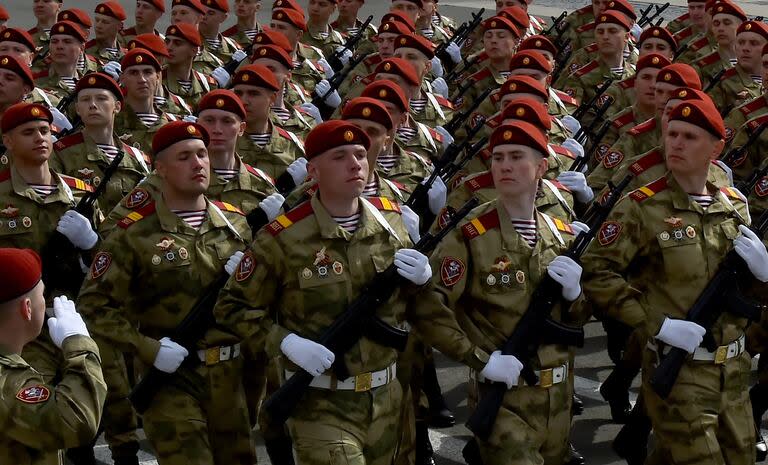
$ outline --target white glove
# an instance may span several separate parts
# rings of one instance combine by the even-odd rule
[[[83,250],[89,250],[94,247],[98,240],[98,236],[92,227],[88,219],[73,210],[69,210],[59,220],[56,230],[65,236],[77,248]]]
[[[238,251],[230,256],[224,267],[227,274],[231,276],[237,268],[244,255],[243,251]]]
[[[745,261],[749,269],[752,273],[759,281],[764,282],[768,281],[768,252],[765,245],[755,233],[745,225],[740,225],[739,228],[741,235],[734,239],[734,249],[739,256]]]
[[[428,192],[428,202],[430,211],[435,215],[438,215],[446,205],[447,197],[447,188],[442,179],[438,176],[436,178]],[[427,181],[425,179],[422,183]]]
[[[449,98],[449,90],[448,86],[443,77],[439,77],[431,82],[432,91],[437,94],[445,98]]]
[[[508,390],[518,385],[520,373],[523,367],[522,363],[514,355],[503,355],[497,350],[490,355],[488,362],[481,372],[485,378],[492,381],[506,383]]]
[[[296,186],[302,185],[307,176],[307,165],[308,161],[305,157],[300,157],[290,164],[287,171],[291,176]]]
[[[436,56],[431,59],[431,70],[434,76],[439,77],[443,77],[444,73],[442,63],[439,57]]]
[[[241,62],[246,59],[248,55],[245,51],[241,50],[236,50],[232,55],[232,60],[239,62]]]
[[[258,207],[263,210],[267,216],[269,222],[274,221],[278,217],[285,199],[280,193],[274,193],[263,199],[260,203],[259,201]]]
[[[280,349],[287,358],[313,376],[318,376],[331,367],[335,359],[335,354],[322,345],[308,339],[303,338],[293,333],[291,333],[283,339],[280,345]]]
[[[452,62],[455,64],[459,64],[462,60],[461,53],[461,48],[454,42],[450,42],[447,46],[445,50],[450,57]]]
[[[420,233],[419,229],[420,219],[416,213],[409,207],[405,205],[401,205],[400,208],[405,227],[413,243],[417,243],[420,238]]]
[[[335,71],[334,70],[330,65],[325,58],[322,58],[318,60],[318,62],[322,67],[326,77],[326,79],[330,79],[335,75]]]
[[[429,259],[422,253],[414,249],[404,249],[398,250],[395,254],[395,258],[394,263],[397,269],[398,274],[417,285],[422,285],[428,282],[432,276],[432,271],[429,263]]]
[[[572,138],[567,138],[561,145],[565,148],[569,150],[576,155],[577,159],[578,158],[584,157],[584,153],[585,154],[583,145],[574,139]]]
[[[231,77],[229,72],[222,67],[218,67],[211,72],[211,76],[216,80],[220,88],[226,88],[229,82]]]
[[[337,108],[341,103],[341,99],[337,91],[335,90],[329,94],[324,99],[325,104],[333,108]],[[331,86],[328,80],[324,79],[317,83],[315,87],[315,91],[317,95],[322,97],[331,90]]]
[[[174,373],[189,354],[187,349],[167,337],[160,339],[161,346],[152,365],[159,370],[168,373]]]
[[[589,232],[590,229],[588,225],[582,222],[577,221],[573,221],[570,225],[574,232],[574,235],[577,235],[583,232]]]
[[[107,74],[113,78],[113,79],[118,80],[122,71],[121,64],[116,61],[108,61],[103,67],[103,72]]]
[[[73,126],[72,125],[67,117],[59,110],[55,107],[51,106],[49,109],[51,112],[53,119],[53,124],[63,130],[71,130]]]
[[[557,178],[558,181],[573,192],[575,199],[581,203],[588,203],[594,198],[594,194],[591,188],[588,186],[586,177],[584,173],[576,171],[564,171]]]
[[[444,127],[440,126],[436,126],[434,130],[441,135],[442,141],[443,150],[446,150],[450,144],[454,142],[454,138]]]
[[[345,66],[347,65],[353,56],[353,52],[352,51],[348,49],[344,49],[344,46],[340,46],[335,49],[335,52],[339,53],[338,52],[343,49],[343,53],[339,57],[339,61]]]
[[[641,34],[642,36],[643,28],[636,23],[635,23],[630,30],[630,32],[634,38],[635,42],[639,41]]]
[[[696,323],[684,320],[665,318],[663,323],[659,332],[655,337],[665,343],[684,350],[692,354],[701,343],[706,332],[704,328]]]
[[[307,102],[300,105],[300,107],[306,111],[319,123],[323,122],[322,116],[319,110],[316,106],[311,103]]]
[[[184,122],[196,123],[198,118],[196,116],[192,115],[185,115],[183,119]]]
[[[53,303],[54,317],[49,318],[47,322],[51,339],[58,348],[61,348],[64,340],[71,336],[78,335],[90,336],[87,328],[81,316],[77,312],[74,303],[65,296],[54,297]]]
[[[561,122],[571,134],[575,134],[581,129],[581,125],[579,121],[571,115],[564,115],[560,120]]]
[[[582,273],[582,268],[579,264],[569,257],[565,256],[556,256],[550,263],[547,268],[548,275],[562,286],[562,297],[570,302],[576,300],[581,293],[580,281]]]

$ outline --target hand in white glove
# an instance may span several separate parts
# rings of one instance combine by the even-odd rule
[[[230,256],[224,267],[227,274],[231,276],[237,268],[244,255],[243,251],[238,251]]]
[[[293,333],[291,333],[283,339],[280,345],[280,349],[287,358],[313,376],[318,376],[331,367],[335,359],[335,354],[322,345],[308,339],[303,338]]]
[[[300,157],[290,164],[286,171],[291,175],[295,185],[298,186],[303,183],[307,176],[307,165],[308,161],[305,157]]]
[[[758,236],[749,228],[743,224],[738,227],[741,235],[734,239],[734,249],[739,256],[743,259],[752,273],[759,281],[764,282],[768,281],[768,253],[765,246]]]
[[[339,57],[339,61],[345,66],[347,65],[353,56],[353,52],[348,49],[346,49],[342,46],[338,46],[335,50],[337,53],[341,50],[343,50],[343,52]]]
[[[183,119],[184,122],[196,123],[198,118],[196,117],[198,116],[190,115],[185,115]]]
[[[327,61],[325,58],[322,58],[318,60],[319,65],[320,64],[323,69],[326,79],[330,79],[335,75],[335,71]]]
[[[264,211],[267,216],[269,222],[274,221],[278,217],[285,199],[280,193],[273,193],[260,202],[259,201],[258,207]]]
[[[114,80],[118,80],[122,71],[121,64],[116,61],[108,61],[103,67],[103,72],[111,76]]]
[[[341,98],[336,90],[330,93],[327,93],[331,90],[331,86],[328,80],[324,79],[317,83],[315,87],[315,91],[318,96],[324,97],[324,103],[330,107],[337,108],[341,103]],[[326,96],[324,95],[329,94]]]
[[[684,320],[665,318],[663,323],[659,332],[655,337],[665,343],[684,350],[689,353],[693,353],[701,343],[706,332],[704,328],[696,323]]]
[[[313,104],[308,102],[300,105],[300,107],[308,113],[315,119],[318,124],[323,122],[322,116],[318,108]]]
[[[160,339],[161,346],[152,365],[159,370],[168,373],[174,373],[189,354],[187,349],[167,337]]]
[[[422,285],[428,282],[432,276],[432,271],[429,263],[429,259],[422,253],[414,249],[400,249],[395,254],[395,258],[394,263],[397,269],[398,274],[417,285]]]
[[[449,98],[449,90],[448,86],[443,77],[439,77],[431,82],[432,91],[437,94],[445,98]]]
[[[588,186],[585,174],[577,171],[564,171],[557,178],[558,181],[573,192],[575,199],[581,203],[588,203],[594,198],[594,194],[591,188]]]
[[[635,42],[639,41],[641,34],[642,36],[643,28],[636,23],[635,23],[632,27],[630,31],[635,41]]]
[[[431,59],[431,70],[434,76],[437,77],[443,77],[444,73],[442,63],[439,57],[436,56]]]
[[[54,317],[49,318],[47,322],[51,339],[57,347],[61,348],[64,340],[70,336],[79,335],[90,336],[82,317],[77,312],[74,303],[65,296],[54,297],[53,303]]]
[[[67,117],[59,110],[55,107],[50,107],[49,109],[51,112],[53,119],[53,124],[59,128],[63,130],[71,130],[73,126],[72,125]]]
[[[444,127],[440,126],[436,126],[435,131],[439,133],[442,139],[443,150],[446,150],[450,144],[454,142],[454,138]]]
[[[567,138],[561,145],[565,148],[572,152],[578,158],[584,157],[585,152],[582,144],[572,138]]]
[[[550,263],[547,268],[548,275],[562,286],[562,297],[568,301],[575,301],[581,293],[580,281],[582,273],[582,268],[579,264],[569,257],[565,256],[556,256]]]
[[[491,381],[505,383],[509,390],[518,385],[520,373],[523,367],[522,363],[514,355],[503,355],[497,350],[490,355],[488,362],[481,372],[484,377]]]
[[[428,192],[428,202],[430,211],[435,215],[438,215],[446,205],[447,197],[447,188],[442,179],[438,175]],[[421,182],[426,182],[426,178],[425,180]]]
[[[231,77],[229,72],[222,67],[217,67],[211,72],[211,76],[216,80],[220,88],[226,88],[229,82]]]
[[[89,250],[94,247],[98,240],[98,236],[92,227],[88,219],[73,210],[69,210],[59,220],[56,230],[65,236],[77,248],[83,250]]]
[[[577,119],[570,115],[564,115],[560,120],[561,122],[572,135],[577,133],[581,128],[581,124]]]
[[[574,235],[578,235],[582,232],[589,232],[590,229],[588,225],[582,222],[576,221],[575,221],[570,224],[574,232]]]
[[[444,51],[450,56],[451,60],[454,64],[458,64],[462,61],[461,52],[461,48],[454,42],[450,42]]]
[[[241,62],[246,59],[248,55],[245,51],[241,50],[236,50],[232,55],[232,60],[239,62]]]
[[[420,219],[416,213],[409,207],[405,205],[401,205],[400,207],[403,220],[406,229],[413,243],[417,243],[420,238],[420,233],[419,229]]]

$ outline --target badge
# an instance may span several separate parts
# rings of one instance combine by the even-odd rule
[[[598,162],[602,162],[603,159],[608,152],[610,148],[610,144],[608,144],[603,143],[598,146],[596,153],[596,158]]]
[[[302,271],[302,277],[305,279],[310,279],[313,275],[312,271],[308,268],[305,267]]]
[[[32,220],[28,217],[26,216],[22,218],[22,223],[25,228],[30,228],[32,225]]]
[[[189,256],[189,254],[186,248],[182,247],[178,249],[179,256],[182,260],[186,260]]]
[[[24,388],[17,393],[16,398],[24,403],[33,404],[45,402],[49,399],[50,395],[50,391],[47,387],[40,385]]]
[[[343,266],[341,262],[337,261],[335,261],[332,266],[332,269],[335,275],[340,275],[343,273]]]
[[[100,176],[99,178],[98,176],[93,178],[93,184],[96,188],[97,187],[99,186],[101,181]]]
[[[664,219],[664,222],[668,224],[672,227],[674,228],[678,228],[683,225],[682,224],[682,219],[677,217],[669,217]]]
[[[15,229],[17,225],[16,220],[10,220],[8,223],[8,227],[12,229]]]
[[[677,241],[679,241],[683,239],[683,230],[681,229],[675,229],[672,234],[674,239]]]
[[[617,166],[622,162],[624,158],[624,154],[619,151],[613,151],[604,156],[602,162],[604,167],[610,169],[611,169]]]
[[[726,136],[726,140],[729,141],[734,137],[735,133],[734,129],[730,127],[726,126],[725,130]]]
[[[441,229],[445,228],[450,220],[453,212],[451,207],[447,207],[442,210],[442,211],[438,219],[438,224]]]
[[[598,98],[597,105],[599,107],[603,106],[604,104],[610,100],[612,100],[612,98],[610,95],[604,94]]]
[[[135,188],[128,196],[124,201],[124,206],[129,209],[134,209],[144,204],[148,199],[149,201],[150,196],[146,190],[142,188]]]
[[[165,255],[165,257],[168,261],[172,261],[175,259],[175,255],[172,251],[168,251]]]
[[[510,267],[512,263],[508,257],[504,256],[496,258],[494,261],[495,263],[491,268],[496,271],[502,272],[507,271]]]
[[[18,216],[19,209],[10,204],[5,208],[1,210],[0,209],[0,213],[3,217],[12,218]]]
[[[501,280],[502,284],[506,284],[505,285],[510,283],[510,275],[508,274],[502,274],[501,276]]]
[[[94,172],[95,171],[88,168],[83,168],[76,171],[80,174],[80,177],[85,180],[89,179],[93,176]]]
[[[446,257],[442,260],[440,273],[443,284],[448,287],[454,286],[463,276],[465,272],[465,264],[460,260],[453,257]]]
[[[0,164],[7,165],[9,161],[7,155],[3,154],[5,155],[0,156]]]
[[[97,279],[106,272],[109,268],[111,264],[112,259],[110,254],[104,251],[97,253],[93,260],[91,267],[91,275],[92,279]]]
[[[685,228],[685,233],[688,238],[692,239],[696,237],[696,232],[694,227],[690,225]]]
[[[175,242],[175,240],[165,237],[158,243],[154,245],[164,251],[169,249]]]
[[[235,278],[237,282],[241,282],[249,278],[252,274],[255,268],[255,260],[250,251],[245,254],[241,260],[235,273]]]
[[[525,274],[522,270],[518,270],[516,273],[515,278],[516,276],[516,280],[519,284],[523,284],[525,281]]]
[[[326,277],[328,273],[328,269],[327,266],[321,266],[317,268],[318,274],[321,277]]]
[[[315,256],[316,257],[313,263],[314,266],[316,266],[330,263],[330,259],[326,252],[326,247],[322,247],[321,250],[316,253]]]
[[[160,265],[161,261],[162,261],[161,257],[155,254],[156,255],[153,255],[151,260],[153,265],[156,265],[154,266]]]
[[[759,197],[763,197],[767,195],[768,195],[768,177],[764,177],[756,184],[755,188],[755,192]]]
[[[489,274],[487,277],[486,281],[489,286],[493,286],[497,283],[496,278],[493,274]]]
[[[668,241],[670,238],[670,234],[666,231],[662,231],[659,236],[662,241]]]
[[[598,241],[602,246],[606,246],[614,242],[619,236],[623,227],[618,223],[613,221],[609,221],[603,223],[598,233]]]

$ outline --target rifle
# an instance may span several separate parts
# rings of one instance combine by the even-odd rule
[[[595,135],[595,136],[589,146],[589,148],[585,150],[584,156],[578,158],[573,162],[568,171],[575,171],[582,172],[588,165],[593,153],[595,152],[598,146],[610,128],[613,121],[605,121]]]
[[[328,63],[333,69],[336,72],[340,71],[345,65],[341,62],[341,56],[348,50],[353,52],[357,44],[364,36],[367,28],[373,20],[373,15],[370,15],[363,24],[362,24],[357,33],[349,37],[341,48],[335,51],[336,52],[327,59]]]
[[[708,93],[711,90],[718,84],[725,73],[726,73],[727,69],[722,69],[712,77],[707,86],[703,90],[704,93]]]
[[[598,88],[594,96],[588,101],[582,102],[572,115],[576,119],[580,121],[586,114],[589,110],[593,108],[597,101],[607,90],[613,82],[613,79],[608,79]]]
[[[446,131],[453,136],[458,129],[469,119],[472,114],[494,90],[493,88],[488,88],[475,99],[469,107],[464,110],[459,111],[448,123],[443,126]]]
[[[570,59],[573,53],[573,49],[567,46],[571,43],[571,38],[567,38],[565,42],[563,47],[559,49],[558,55],[555,58],[555,65],[554,70],[552,74],[551,82],[556,82],[566,65]]]
[[[338,90],[341,85],[354,68],[366,58],[366,54],[353,58],[345,69],[334,74],[328,81],[330,85],[330,89],[323,95],[318,95],[316,90],[313,91],[311,103],[319,109],[325,106],[324,100],[332,93],[337,90]]]
[[[243,47],[243,52],[246,53],[246,57],[241,60],[237,60],[233,58],[228,61],[223,67],[230,75],[230,76],[234,75],[236,71],[242,62],[248,59],[252,52],[255,46],[255,42],[250,42],[244,49]]]
[[[347,378],[349,374],[343,361],[345,353],[364,335],[369,322],[379,308],[387,302],[404,281],[398,274],[395,265],[391,264],[388,268],[374,277],[360,294],[330,326],[325,329],[317,341],[335,354],[334,371],[339,379]],[[292,413],[313,380],[313,376],[304,370],[300,370],[292,376],[274,393],[266,401],[264,406],[270,417],[277,424],[283,424]],[[480,201],[473,198],[457,211],[444,228],[435,233],[425,233],[413,248],[428,255],[439,243]]]
[[[565,43],[561,41],[563,36],[567,30],[571,27],[571,23],[566,23],[564,27],[560,30],[559,30],[557,35],[553,43],[558,50],[564,48]]]
[[[642,28],[652,23],[657,18],[670,6],[670,2],[668,2],[660,6],[658,5],[654,5],[655,11],[651,16],[647,16],[636,23]]]
[[[762,123],[750,134],[748,140],[742,145],[738,147],[734,147],[721,157],[720,160],[732,167],[732,164],[736,161],[742,158],[749,148],[756,143],[762,134],[768,127],[768,123]],[[741,191],[746,193],[748,191]]]
[[[582,328],[574,328],[553,320],[551,315],[555,306],[561,299],[562,286],[545,274],[532,295],[528,308],[501,349],[503,355],[514,355],[524,365],[520,375],[530,387],[538,384],[538,379],[531,365],[531,360],[535,358],[541,344],[561,344],[570,346],[583,347],[584,341],[584,333]],[[480,397],[476,408],[466,423],[467,427],[477,436],[482,439],[487,439],[491,433],[507,390],[506,384],[494,382],[485,394]],[[606,219],[631,179],[629,174],[619,185],[613,188],[600,208],[600,212],[589,224],[589,231],[579,233],[574,242],[564,255],[578,261],[596,234],[599,227]]]
[[[582,126],[576,134],[572,137],[578,141],[578,142],[583,143],[593,134],[592,132],[598,123],[602,121],[604,116],[607,111],[611,106],[613,102],[613,99],[609,99],[602,104],[598,109],[594,117],[590,123],[586,128]]]
[[[557,18],[551,16],[552,23],[550,27],[546,30],[542,32],[542,35],[549,37],[555,30],[559,31],[559,27],[560,23],[564,20],[567,15],[567,11],[564,10]]]
[[[455,176],[473,159],[476,154],[480,152],[482,148],[486,146],[489,140],[487,136],[482,138],[467,148],[463,157],[450,163],[443,171],[441,176],[446,183],[448,183]]]
[[[645,21],[648,16],[649,15],[651,10],[653,9],[654,5],[653,3],[650,3],[645,9],[641,11],[641,13],[636,22],[639,26],[643,21]]]
[[[469,69],[477,63],[480,59],[480,55],[479,53],[474,56],[468,59],[463,61],[463,66],[460,68],[457,66],[452,69],[448,74],[444,76],[444,80],[448,83],[453,81],[458,78],[460,74]]]
[[[482,8],[478,13],[472,13],[472,19],[468,22],[462,23],[450,39],[443,42],[435,49],[434,54],[436,56],[446,65],[452,69],[455,66],[446,51],[449,44],[454,43],[460,47],[466,41],[482,22],[485,8]]]

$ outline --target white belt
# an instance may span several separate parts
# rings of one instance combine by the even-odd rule
[[[534,372],[538,378],[539,382],[535,385],[544,388],[548,388],[554,385],[559,384],[567,380],[568,374],[568,365],[567,363],[557,367],[539,370],[534,370]],[[478,372],[473,372],[478,382],[491,382]],[[525,385],[525,382],[522,376],[520,376],[519,386]]]
[[[220,346],[199,350],[197,352],[198,359],[206,364],[206,366],[214,365],[220,362],[237,358],[240,354],[240,343],[230,346]]]
[[[309,387],[331,390],[346,390],[358,392],[365,392],[370,390],[387,384],[396,378],[396,362],[381,371],[363,373],[348,378],[344,380],[338,380],[335,375],[322,375],[314,377]],[[285,370],[285,376],[288,380],[295,372],[289,370]]]
[[[713,353],[703,347],[697,347],[692,355],[691,359],[695,361],[707,361],[716,364],[722,364],[731,359],[739,356],[746,351],[745,342],[745,336],[743,333],[738,339],[728,344],[719,346]],[[647,343],[647,348],[658,353],[658,347],[652,340]],[[668,345],[663,351],[665,354],[671,349]]]

